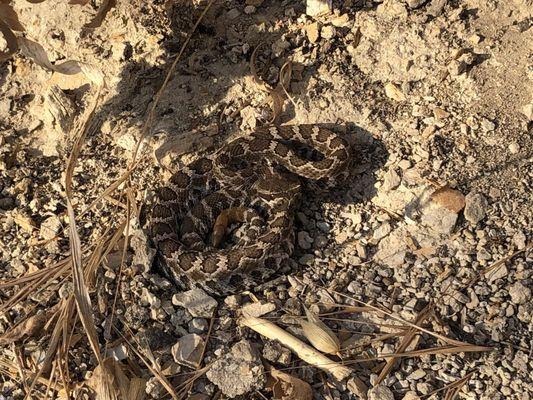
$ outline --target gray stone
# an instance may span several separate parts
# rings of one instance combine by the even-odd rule
[[[207,331],[209,325],[207,320],[203,318],[193,318],[189,323],[188,327],[190,332],[199,334],[204,332]]]
[[[486,199],[483,195],[476,193],[469,193],[465,198],[465,204],[464,215],[467,221],[475,225],[479,222],[484,218],[486,214],[486,210],[488,203]]]
[[[518,250],[522,250],[525,249],[527,239],[525,234],[521,231],[517,231],[513,236],[512,241],[513,239],[513,243],[517,246]]]
[[[331,230],[331,226],[326,222],[322,221],[318,221],[320,222],[317,222],[317,226],[322,232],[327,233]]]
[[[306,250],[311,248],[311,244],[314,240],[312,239],[307,231],[299,231],[297,235],[297,239],[299,247]]]
[[[453,230],[458,217],[458,215],[451,211],[446,208],[434,203],[430,203],[428,206],[424,207],[421,222],[433,230],[438,233],[445,234],[450,234]]]
[[[218,304],[217,304],[216,300],[211,297],[201,289],[197,288],[177,294],[172,297],[172,304],[183,307],[188,310],[190,314],[194,317],[211,318]]]
[[[457,60],[452,60],[448,65],[447,69],[450,74],[450,75],[455,76],[459,75],[466,71],[467,66],[464,62]]]
[[[315,239],[313,243],[314,247],[320,249],[324,248],[327,244],[328,243],[328,239],[326,236],[322,235],[318,235]]]
[[[386,386],[382,384],[381,384],[371,388],[368,392],[368,400],[394,400],[394,396],[392,391]]]
[[[524,304],[530,299],[531,295],[531,288],[524,286],[521,282],[517,282],[509,288],[509,293],[511,300],[514,304]]]
[[[228,20],[232,20],[238,17],[240,14],[239,10],[235,8],[233,8],[226,13],[226,17]]]
[[[201,360],[200,360],[204,344],[203,339],[199,335],[195,334],[189,334],[180,338],[176,343],[171,349],[172,356],[177,363],[186,366],[193,368],[196,368]]]
[[[266,360],[284,365],[289,365],[291,358],[291,354],[290,350],[282,346],[277,342],[269,341],[264,344],[263,350],[263,356]]]
[[[299,263],[305,265],[310,266],[313,264],[315,257],[314,255],[310,254],[305,254],[301,256],[299,260]]]
[[[485,118],[483,118],[480,123],[482,129],[487,132],[491,131],[495,131],[494,130],[496,126],[495,123]]]
[[[422,378],[426,375],[426,372],[422,369],[417,369],[408,376],[407,375],[407,380],[411,381],[418,380]]]
[[[266,382],[266,375],[259,354],[255,351],[247,340],[242,340],[231,348],[230,352],[224,355],[213,363],[206,375],[209,380],[220,388],[223,394],[231,398],[245,394],[249,392],[262,389]]]

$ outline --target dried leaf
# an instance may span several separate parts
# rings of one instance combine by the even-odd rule
[[[313,394],[311,386],[306,382],[302,380],[278,370],[272,367],[270,372],[275,381],[272,386],[273,398],[277,400],[313,400]]]
[[[0,19],[0,31],[3,35],[7,43],[7,51],[0,52],[0,63],[5,61],[9,59],[18,49],[18,45],[17,38],[7,24]]]
[[[28,318],[20,323],[0,337],[0,344],[4,345],[19,341],[25,338],[32,337],[39,333],[42,333],[46,324],[50,321],[56,310],[56,306],[46,311]]]
[[[0,18],[11,30],[16,31],[21,31],[21,32],[25,30],[21,24],[16,13],[11,4],[7,3],[0,3]]]
[[[308,321],[304,320],[300,321],[304,334],[309,341],[316,349],[328,354],[337,354],[340,350],[340,341],[330,328],[325,325],[316,315],[307,309],[305,309]]]
[[[452,189],[447,186],[443,186],[431,194],[431,199],[435,202],[453,212],[456,213],[460,212],[465,206],[465,197],[459,190]]]
[[[22,37],[17,41],[24,55],[34,60],[34,62],[44,68],[54,71],[69,75],[80,73],[81,69],[78,62],[71,60],[55,65],[50,62],[45,50],[40,44],[29,39]]]
[[[67,75],[75,75],[83,72],[88,79],[94,84],[101,88],[104,84],[104,79],[103,75],[99,69],[89,64],[73,60],[69,60],[59,64],[52,64],[49,59],[43,47],[38,43],[27,38],[21,37],[18,40],[22,53],[33,60],[37,64],[46,69]]]

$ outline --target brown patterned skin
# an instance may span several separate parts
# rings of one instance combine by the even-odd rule
[[[338,177],[346,172],[350,157],[349,145],[339,135],[314,125],[296,125],[262,128],[247,136],[232,140],[215,153],[203,157],[183,167],[173,175],[167,184],[158,190],[150,221],[152,237],[163,259],[164,269],[171,278],[187,286],[198,285],[213,293],[230,293],[268,277],[287,261],[294,248],[293,215],[302,193],[302,180],[323,182],[327,186],[335,184]],[[221,242],[220,231],[226,227],[227,222],[243,222],[244,233],[232,235],[233,242],[219,248],[209,244]],[[319,160],[302,156],[302,146],[322,155]],[[214,228],[216,237],[210,239],[210,233]],[[224,224],[219,221],[230,216]]]

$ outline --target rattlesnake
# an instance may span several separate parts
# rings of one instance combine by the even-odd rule
[[[218,294],[232,292],[237,288],[255,283],[269,276],[288,260],[294,246],[293,215],[304,186],[330,186],[342,174],[346,172],[350,157],[349,144],[334,132],[312,125],[295,125],[261,128],[247,136],[243,136],[226,143],[217,151],[180,168],[156,193],[150,224],[152,238],[163,260],[163,270],[174,280],[189,287],[199,285],[207,290]],[[242,229],[225,240],[225,246],[219,247],[227,225],[233,222],[242,222]]]

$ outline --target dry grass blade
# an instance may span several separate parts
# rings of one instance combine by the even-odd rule
[[[318,350],[328,354],[338,354],[340,350],[340,341],[330,328],[321,321],[318,316],[306,308],[305,310],[307,318],[307,321],[301,319],[300,323],[304,334],[311,344]]]
[[[69,295],[69,298],[62,301],[59,305],[59,315],[56,323],[43,361],[39,370],[33,379],[30,389],[25,398],[26,399],[31,399],[31,392],[35,386],[39,382],[39,378],[46,372],[49,371],[52,361],[57,354],[57,350],[60,339],[64,336],[65,321],[70,321],[73,315],[74,305],[73,297]]]
[[[86,331],[89,342],[94,353],[99,363],[103,361],[99,346],[95,325],[92,313],[92,307],[88,289],[85,280],[82,262],[82,250],[81,241],[78,234],[74,211],[71,203],[72,195],[72,179],[73,173],[88,127],[88,122],[91,118],[95,110],[98,103],[100,92],[99,87],[93,105],[84,121],[81,132],[74,144],[72,151],[68,160],[65,179],[65,185],[67,210],[69,221],[69,243],[72,260],[72,270],[74,289],[74,296],[76,301],[76,305],[80,319]]]
[[[69,197],[67,197],[67,209],[69,220],[69,241],[72,258],[72,269],[74,288],[74,294],[80,319],[86,331],[88,340],[100,364],[103,360],[100,352],[96,329],[92,313],[92,307],[88,289],[85,283],[82,261],[82,253],[81,242],[77,230],[74,213]]]
[[[73,60],[69,60],[59,64],[52,64],[49,59],[43,47],[38,43],[24,37],[18,37],[18,43],[23,54],[32,59],[35,63],[44,68],[64,74],[69,75],[80,73],[81,69],[78,62]]]
[[[135,377],[130,380],[129,385],[128,393],[126,399],[131,400],[142,400],[146,398],[146,383],[147,383],[146,379]]]
[[[476,352],[483,352],[492,351],[493,348],[484,346],[472,345],[461,345],[459,346],[443,346],[406,352],[400,353],[382,354],[375,357],[371,357],[347,360],[345,362],[346,365],[366,362],[392,358],[407,357],[416,357],[426,355],[439,355],[463,353]]]
[[[173,400],[180,400],[173,386],[164,375],[160,370],[159,366],[151,353],[149,349],[143,351],[143,350],[138,342],[139,349],[134,346],[124,335],[124,334],[115,327],[113,327],[114,331],[124,340],[129,347],[144,364],[152,374],[167,391]]]
[[[446,391],[444,400],[454,400],[463,386],[466,384],[475,371],[472,371],[464,377],[450,384],[445,387]]]
[[[371,309],[377,312],[385,315],[396,321],[413,328],[444,341],[446,343],[457,346],[468,345],[468,344],[463,342],[452,339],[417,325],[413,323],[407,321],[402,318],[397,316],[390,312],[382,309],[369,303],[359,300],[352,296],[349,296],[345,294],[340,292],[334,291],[334,293],[342,297],[350,299]]]
[[[411,343],[415,337],[419,330],[412,328],[403,337],[398,347],[397,352],[400,353],[404,352]],[[375,384],[377,385],[382,382],[387,376],[394,366],[396,362],[396,358],[389,358],[386,363],[377,379]],[[433,309],[431,304],[428,304],[418,315],[415,320],[415,325],[419,326],[425,323],[426,319],[432,314]]]
[[[146,136],[155,116],[156,107],[158,106],[160,99],[175,69],[193,34],[213,4],[215,0],[210,0],[198,18],[195,24],[181,47],[179,52],[172,63],[162,84],[155,97],[142,130],[141,136],[137,142],[133,154],[132,161],[132,165],[135,164],[137,153],[142,142]]]

